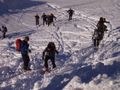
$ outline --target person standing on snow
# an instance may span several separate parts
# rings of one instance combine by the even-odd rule
[[[48,60],[50,59],[52,63],[54,69],[55,67],[56,69],[55,58],[55,54],[58,54],[58,50],[57,52],[54,42],[49,42],[49,43],[43,52],[42,58],[44,61],[44,66],[47,72],[48,70],[49,72],[48,65]]]
[[[41,17],[43,21],[43,25],[47,24],[47,16],[44,12],[43,15]]]
[[[68,20],[72,20],[72,17],[74,13],[74,9],[73,11],[71,8],[66,12],[70,15],[69,16]]]
[[[54,20],[56,20],[56,18],[52,12],[50,15],[47,15],[47,20],[48,18],[47,23],[48,21],[48,27],[52,22],[55,27]]]
[[[108,23],[110,22],[106,21],[106,19],[102,17],[100,17],[100,18],[96,26],[97,26],[97,30],[101,33],[101,37],[100,35],[101,40],[102,40],[104,36],[104,32],[109,30],[107,30],[107,26],[103,23]]]
[[[39,18],[40,18],[38,14],[36,14],[35,17],[36,25],[39,25]]]
[[[102,17],[100,17],[100,18],[96,26],[97,26],[97,29],[94,30],[94,33],[92,39],[95,47],[98,47],[100,43],[100,42],[103,38],[104,36],[104,32],[109,30],[107,30],[107,26],[103,23],[108,23],[110,22],[106,21],[106,19]]]
[[[21,45],[20,49],[23,61],[24,62],[23,67],[24,70],[31,70],[29,66],[30,59],[28,53],[32,51],[29,50],[29,43],[28,45],[29,37],[27,35],[21,43]]]
[[[1,31],[3,35],[3,40],[6,36],[7,31],[8,31],[6,26],[4,25],[2,25],[2,27]]]

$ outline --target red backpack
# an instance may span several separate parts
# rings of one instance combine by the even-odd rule
[[[16,42],[16,50],[19,51],[20,51],[21,44],[22,40],[21,39],[17,39]]]

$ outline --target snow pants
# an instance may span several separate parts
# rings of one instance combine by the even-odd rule
[[[46,56],[44,62],[44,66],[47,70],[48,68],[48,60],[52,60],[51,61],[54,69],[56,66],[55,61],[55,57],[52,57]]]
[[[99,46],[101,40],[97,39],[94,39],[93,42],[94,42],[94,46],[97,47]]]
[[[29,54],[22,54],[22,58],[24,63],[23,64],[23,68],[24,70],[28,70],[29,69],[29,65],[30,59],[28,55]]]
[[[36,25],[39,25],[39,19],[36,19]]]

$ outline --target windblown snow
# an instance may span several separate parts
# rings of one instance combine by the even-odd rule
[[[120,88],[120,0],[0,0],[0,24],[1,26],[5,24],[8,28],[7,38],[4,39],[0,38],[0,90],[119,90]],[[57,49],[59,53],[56,57],[56,62],[57,68],[51,71],[50,73],[42,74],[41,71],[44,67],[43,65],[44,63],[42,59],[42,53],[45,48],[50,41],[55,42]],[[23,62],[21,58],[21,54],[15,50],[15,40],[18,38],[24,39],[22,38],[27,35],[31,38],[30,39],[29,44],[32,51],[29,55],[30,55],[30,66],[32,69],[32,71],[24,72],[21,71],[22,69]],[[94,49],[92,39],[93,32],[99,19],[101,16],[105,17],[111,24],[106,24],[109,30],[105,34],[104,38],[100,44],[99,48],[96,52]],[[36,26],[34,17],[37,12],[40,17],[44,11],[47,14],[53,13],[58,18],[55,22],[55,26],[52,25],[48,26],[47,25],[43,26],[40,18],[40,26]],[[68,16],[66,11],[70,8],[75,9],[75,13],[73,16],[73,20],[68,21]],[[2,37],[2,33],[0,31],[0,37]]]

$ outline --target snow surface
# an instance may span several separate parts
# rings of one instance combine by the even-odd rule
[[[8,28],[7,39],[0,39],[0,90],[119,90],[120,88],[120,29],[120,0],[0,0],[0,26],[5,24]],[[42,75],[43,64],[43,60],[41,59],[42,53],[45,48],[50,41],[54,41],[59,52],[59,55],[56,56],[56,60],[57,68],[49,73]],[[27,35],[31,36],[30,37],[30,49],[33,51],[30,54],[30,66],[33,70],[29,72],[22,72],[22,67],[23,61],[22,61],[20,53],[15,50],[15,40],[18,38],[24,39],[22,38]],[[91,40],[93,32],[96,27],[97,22],[101,16],[105,17],[111,23],[107,25],[109,31],[105,33],[105,36],[101,43],[98,51],[94,50],[92,40]],[[55,26],[52,25],[48,27],[42,25],[42,20],[40,20],[40,26],[35,26],[35,22],[34,17],[37,12],[41,16],[43,12],[48,14],[52,12],[58,18],[55,22]],[[75,9],[75,13],[72,20],[68,22],[68,16],[66,12],[70,8]],[[1,32],[0,35],[1,38]],[[50,64],[51,67],[51,63]]]

